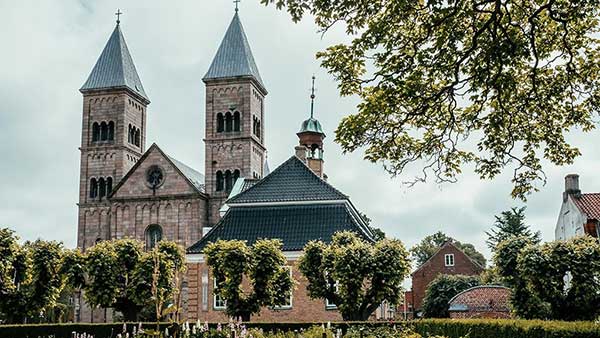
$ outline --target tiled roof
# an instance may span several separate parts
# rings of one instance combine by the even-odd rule
[[[449,311],[454,312],[470,311],[477,312],[488,312],[492,311],[497,312],[510,312],[509,301],[511,292],[509,288],[498,285],[480,285],[468,289],[461,292],[456,295],[448,302],[449,306]]]
[[[600,193],[582,193],[579,197],[573,196],[573,200],[579,209],[586,214],[589,219],[600,219]]]
[[[261,78],[252,53],[240,19],[238,13],[236,12],[207,73],[202,80],[207,80],[224,78],[241,77],[245,76],[254,78],[264,91],[265,87]]]
[[[312,204],[284,205],[272,206],[232,207],[218,224],[198,242],[188,249],[187,253],[201,253],[207,244],[218,240],[229,240],[233,239],[244,240],[250,245],[258,239],[264,238],[273,239],[281,239],[283,243],[283,251],[290,251],[302,250],[306,243],[311,240],[322,240],[329,243],[334,233],[340,231],[347,230],[356,232],[369,241],[369,236],[363,231],[361,226],[352,215],[346,203],[335,203],[333,204]]]
[[[205,193],[205,176],[201,173],[170,156],[168,156],[172,162],[181,172],[196,188]]]
[[[103,89],[125,88],[140,96],[149,102],[149,100],[145,92],[128,49],[119,24],[117,24],[105,47],[95,65],[87,80],[81,88],[80,92]]]
[[[230,205],[244,203],[294,202],[301,201],[345,200],[348,200],[347,196],[343,194],[319,177],[298,158],[293,156],[282,164],[268,175],[250,188],[229,199],[226,203]]]

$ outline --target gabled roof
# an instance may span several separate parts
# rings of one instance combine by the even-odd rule
[[[155,143],[153,143],[119,182],[112,191],[111,196],[115,196],[119,188],[123,185],[136,169],[140,166],[153,150],[157,150],[188,182],[198,193],[205,194],[204,175],[171,157],[164,153],[160,147]]]
[[[122,33],[118,23],[114,30],[96,63],[91,73],[86,81],[80,89],[82,93],[94,90],[109,89],[127,89],[149,103],[150,102],[145,92]]]
[[[298,158],[294,155],[289,159],[253,186],[226,201],[230,205],[248,203],[292,202],[307,201],[317,201],[348,200],[348,197],[339,191],[319,177]]]
[[[588,219],[595,219],[600,220],[600,193],[583,193],[578,196],[571,195],[572,199],[575,204],[581,211],[587,215]]]
[[[484,268],[478,263],[474,260],[456,245],[453,241],[454,240],[448,240],[442,244],[432,256],[428,258],[425,262],[416,268],[411,274],[411,276],[415,274],[426,266],[445,248],[448,246],[451,246],[464,255],[475,267],[480,269],[483,270]]]
[[[202,80],[208,80],[229,78],[242,77],[248,77],[254,79],[266,94],[266,90],[258,70],[239,16],[236,12],[225,35],[208,71]]]
[[[300,251],[311,240],[322,240],[326,242],[330,242],[335,232],[347,230],[355,232],[367,240],[372,240],[353,215],[347,203],[334,203],[330,204],[303,204],[270,206],[232,207],[216,226],[199,241],[190,247],[186,252],[191,253],[201,253],[207,244],[220,240],[229,240],[233,239],[246,241],[250,245],[260,238],[277,239],[283,240],[283,251]]]

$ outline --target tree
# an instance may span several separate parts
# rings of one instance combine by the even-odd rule
[[[557,241],[535,246],[527,246],[518,257],[518,271],[525,279],[529,288],[548,304],[550,309],[550,318],[557,320],[596,320],[600,314],[600,245],[596,239],[589,236],[583,236],[564,241]]]
[[[494,262],[498,273],[512,290],[510,299],[513,312],[519,317],[527,319],[546,318],[549,314],[549,306],[541,300],[539,296],[528,287],[525,277],[519,269],[517,263],[522,251],[529,247],[537,245],[538,242],[531,238],[526,236],[520,236],[507,239],[499,243],[495,249],[494,258]]]
[[[421,242],[409,250],[418,267],[424,263],[439,250],[442,245],[448,241],[452,241],[454,245],[462,251],[474,261],[482,267],[486,267],[486,258],[479,252],[475,248],[472,244],[459,242],[448,236],[442,232],[440,231],[425,237]]]
[[[427,287],[423,301],[423,317],[428,318],[449,318],[449,301],[460,292],[480,284],[479,276],[449,275],[440,275],[430,283]]]
[[[252,315],[260,312],[262,306],[276,306],[285,304],[289,298],[293,285],[286,259],[281,250],[282,244],[280,240],[268,239],[259,239],[250,248],[244,241],[236,240],[225,241],[221,240],[207,245],[203,252],[206,256],[206,261],[216,282],[215,294],[221,296],[226,302],[226,312],[230,317],[239,318],[244,321],[249,321]],[[251,290],[243,290],[242,280],[248,280]]]
[[[0,315],[7,323],[21,323],[29,321],[45,321],[47,313],[54,307],[63,287],[63,281],[60,270],[63,251],[62,244],[54,241],[45,241],[37,240],[33,242],[26,242],[22,245],[18,245],[18,238],[10,229],[0,229],[0,296]]]
[[[525,211],[526,207],[518,208],[514,207],[509,210],[502,212],[500,216],[495,215],[495,222],[492,229],[488,232],[486,232],[488,239],[486,242],[491,250],[494,251],[498,243],[512,237],[525,236],[530,238],[536,243],[540,241],[541,235],[539,231],[534,233],[530,230],[530,226],[525,224]]]
[[[373,312],[382,302],[386,301],[390,304],[397,304],[403,292],[401,285],[410,270],[410,264],[407,251],[399,240],[386,239],[373,243],[361,239],[355,234],[351,232],[339,232],[334,235],[331,244],[326,244],[321,241],[311,241],[304,247],[304,253],[300,259],[300,270],[308,281],[307,292],[312,299],[319,298],[328,300],[336,305],[344,320],[367,320]]]
[[[599,57],[598,38],[600,3],[596,1],[515,0],[454,1],[358,0],[323,1],[311,0],[260,0],[264,4],[275,3],[278,8],[286,7],[295,22],[309,13],[323,33],[339,22],[345,28],[351,42],[334,45],[317,54],[324,68],[336,77],[341,95],[358,95],[361,100],[354,114],[344,118],[336,130],[336,140],[346,153],[365,148],[365,160],[383,162],[386,170],[393,176],[403,173],[406,167],[414,163],[421,167],[423,173],[412,182],[424,180],[433,175],[436,182],[454,182],[463,169],[472,167],[482,179],[493,179],[507,169],[512,173],[512,196],[523,199],[546,180],[541,159],[555,165],[571,164],[581,152],[564,138],[567,131],[577,128],[587,132],[596,127],[592,119],[599,113]]]

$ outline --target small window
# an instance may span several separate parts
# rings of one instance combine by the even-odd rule
[[[293,303],[293,286],[289,291],[289,296],[286,303],[282,305],[274,306],[273,309],[280,310],[292,309]],[[293,274],[291,266],[287,266],[284,268],[287,268],[289,272],[290,276],[290,278],[293,278],[292,274]]]
[[[213,308],[216,310],[224,310],[226,307],[226,301],[219,295],[215,292],[217,287],[216,281],[217,280],[213,278],[214,283],[213,284]]]
[[[326,298],[326,303],[325,301],[326,309],[337,309],[337,305],[332,301]],[[335,292],[337,293],[339,290],[339,284],[336,280],[335,287]]]
[[[95,142],[99,141],[100,137],[100,125],[96,122],[94,122],[92,126],[92,142]]]
[[[224,189],[224,177],[222,172],[221,171],[217,171],[216,176],[216,191],[223,191]]]
[[[218,113],[217,116],[217,132],[219,133],[224,132],[224,118],[222,113]]]
[[[230,111],[225,114],[225,132],[231,132],[233,128],[233,117]]]
[[[446,254],[445,257],[445,266],[454,266],[455,264],[454,258],[454,254]]]
[[[159,225],[155,224],[148,226],[147,230],[146,231],[146,248],[149,249],[153,249],[156,245],[158,242],[162,240],[162,229]]]
[[[235,132],[239,132],[240,130],[240,113],[237,111],[235,111],[233,117],[233,129]]]

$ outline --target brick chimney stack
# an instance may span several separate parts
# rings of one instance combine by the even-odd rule
[[[566,176],[565,177],[565,190],[563,194],[563,200],[566,201],[566,200],[569,195],[575,196],[573,197],[579,198],[581,194],[581,191],[579,187],[579,175],[577,174],[570,174]]]

